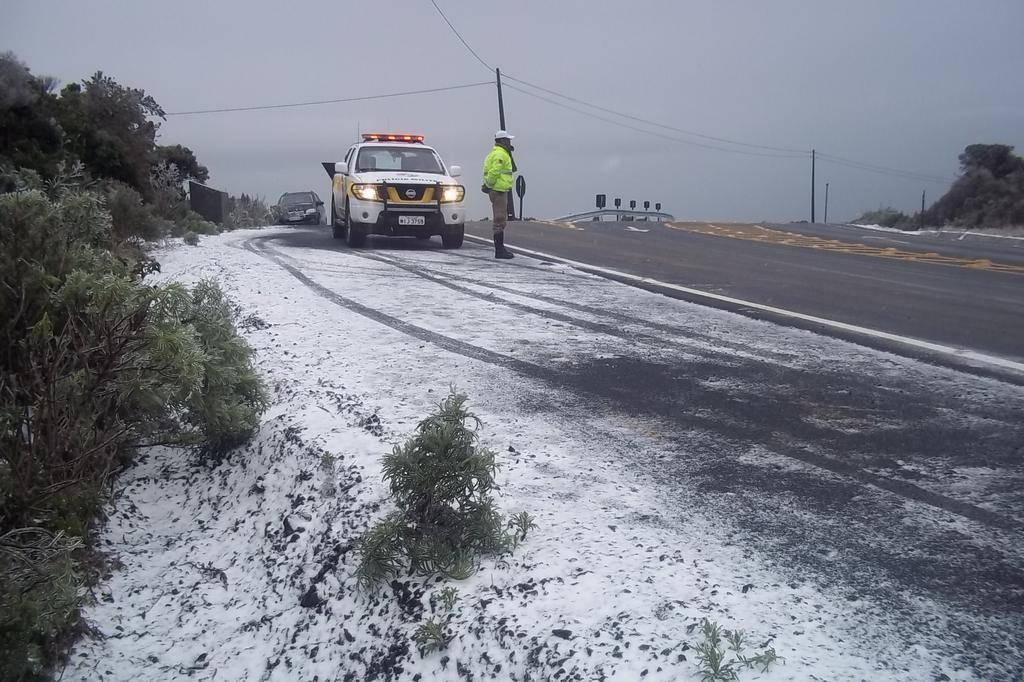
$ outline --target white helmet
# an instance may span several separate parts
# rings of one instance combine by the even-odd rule
[[[510,140],[514,139],[514,136],[510,134],[505,130],[498,130],[495,134],[495,140],[502,139],[506,139]]]

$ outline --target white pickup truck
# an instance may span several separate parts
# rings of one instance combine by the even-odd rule
[[[325,169],[332,178],[331,222],[335,239],[345,239],[351,247],[364,246],[368,235],[407,236],[426,239],[439,234],[445,248],[460,248],[464,240],[465,188],[455,180],[462,172],[458,166],[447,168],[435,150],[423,143],[423,135],[367,133],[362,135],[363,141],[352,146],[342,162],[323,162]]]

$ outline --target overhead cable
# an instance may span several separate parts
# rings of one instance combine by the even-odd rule
[[[391,98],[442,92],[476,87],[494,85],[490,80],[472,83],[434,88],[344,98],[290,103],[206,109],[186,111],[168,112],[165,116],[180,116],[202,114],[263,110],[302,107]]]

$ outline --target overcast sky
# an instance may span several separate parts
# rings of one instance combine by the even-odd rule
[[[764,1],[437,0],[441,8],[482,59],[521,79],[600,106],[696,133],[774,147],[811,149],[871,164],[954,178],[957,154],[970,142],[1000,142],[1024,148],[1024,4],[1021,0],[780,0]],[[162,2],[3,0],[0,50],[12,50],[37,74],[53,75],[66,84],[102,70],[125,84],[146,89],[168,112],[361,96],[493,80],[493,76],[460,43],[427,0],[292,2],[218,0]],[[618,118],[624,124],[734,151],[710,149],[622,128],[506,89],[507,126],[516,136],[516,160],[527,180],[526,213],[545,218],[592,207],[595,193],[659,202],[679,218],[731,220],[795,220],[809,217],[810,159],[754,156],[734,152],[758,150],[715,142]],[[496,95],[492,85],[435,94],[280,110],[169,117],[161,128],[161,143],[189,145],[211,172],[211,184],[236,194],[245,191],[276,199],[281,192],[312,188],[327,198],[330,184],[319,162],[340,159],[360,129],[424,133],[448,163],[464,165],[472,217],[486,214],[477,176],[497,125]],[[946,185],[869,173],[822,161],[818,165],[818,219],[822,217],[825,182],[830,182],[830,220],[843,220],[884,204],[913,211],[924,188],[934,200]]]

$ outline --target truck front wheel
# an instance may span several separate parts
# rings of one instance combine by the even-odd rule
[[[449,249],[458,249],[463,245],[465,232],[464,226],[460,225],[455,229],[449,231],[445,231],[442,235],[442,243],[444,248]]]
[[[368,230],[367,226],[356,223],[346,217],[347,227],[347,236],[346,240],[348,245],[353,248],[360,248],[365,246]]]

